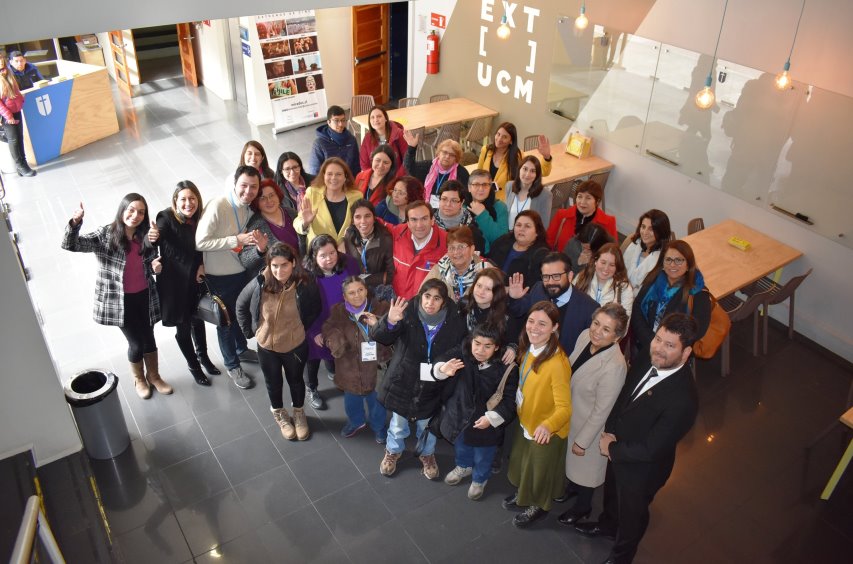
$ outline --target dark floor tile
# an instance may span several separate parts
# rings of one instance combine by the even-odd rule
[[[362,479],[362,475],[338,445],[335,444],[288,463],[291,469],[311,500],[315,501],[327,495]]]
[[[228,480],[213,452],[206,452],[160,471],[159,475],[165,491],[173,507],[177,510],[207,498],[229,487]]]
[[[428,562],[425,556],[397,521],[390,521],[362,534],[349,543],[344,545],[344,549],[351,562],[355,564],[373,564],[383,562],[389,562],[413,564]]]
[[[65,535],[56,539],[65,562],[74,563],[110,564],[119,560],[119,549],[110,544],[104,532],[92,527],[78,532],[72,535]],[[50,562],[45,557],[44,562]]]
[[[142,434],[146,435],[175,425],[181,422],[192,419],[192,412],[189,406],[181,396],[176,394],[164,396],[155,392],[149,400],[143,400],[139,398],[132,391],[124,395]]]
[[[220,463],[226,475],[232,484],[238,484],[279,466],[284,462],[280,454],[276,449],[264,430],[258,428],[256,432],[229,442],[215,448],[213,452]]]
[[[356,540],[364,534],[382,525],[391,519],[392,515],[385,506],[380,498],[369,486],[365,480],[361,480],[346,487],[315,502],[315,507],[339,543],[345,545]]]
[[[249,530],[249,524],[247,516],[233,490],[228,489],[207,499],[180,510],[175,513],[184,536],[193,554],[197,556],[208,552],[216,547],[240,536]]]
[[[192,557],[189,549],[174,515],[166,511],[157,520],[119,536],[117,540],[121,555],[126,563],[131,564],[137,563],[144,564],[167,564],[184,562]]]
[[[430,556],[430,561],[441,562],[521,562],[582,564],[580,558],[560,541],[556,531],[535,525],[529,529],[522,530],[516,528],[508,522],[491,530],[486,534],[477,537],[436,557]],[[449,544],[446,539],[443,544]]]
[[[213,448],[217,447],[230,441],[252,433],[262,428],[261,424],[246,402],[241,399],[234,398],[227,406],[196,415],[199,424],[205,436]]]
[[[255,532],[251,532],[234,540],[222,544],[208,552],[195,558],[195,562],[199,564],[258,564],[277,561],[267,553],[261,540]]]
[[[313,410],[307,412],[310,432],[310,438],[306,441],[290,440],[284,439],[277,424],[270,419],[265,431],[281,454],[284,459],[289,463],[321,450],[338,445],[335,435],[326,427],[322,421],[315,416]]]
[[[367,481],[393,514],[398,517],[414,511],[438,497],[446,495],[452,490],[440,481],[429,481],[421,474],[422,466],[419,460],[410,454],[406,454],[400,460],[396,474],[391,477],[385,477],[379,473],[379,464],[383,455],[381,453],[375,460],[375,469],[370,473],[366,474]]]
[[[438,561],[447,558],[464,549],[473,541],[483,534],[478,522],[471,520],[468,513],[460,510],[461,504],[447,496],[442,496],[426,504],[405,514],[399,521],[419,548],[430,561]]]
[[[258,535],[274,562],[299,564],[310,562],[346,562],[346,555],[313,506],[308,506],[276,521],[266,524],[258,530]]]
[[[248,517],[250,523],[255,527],[259,527],[268,522],[278,519],[303,507],[310,503],[308,497],[288,466],[284,464],[278,467],[234,487]]]
[[[206,451],[210,451],[210,446],[195,419],[191,419],[145,436],[142,439],[149,454],[148,460],[154,467],[161,469],[172,465]]]

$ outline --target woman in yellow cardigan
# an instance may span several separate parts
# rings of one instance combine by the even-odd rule
[[[512,510],[525,509],[513,518],[513,525],[521,529],[546,516],[554,498],[560,496],[564,491],[563,466],[566,454],[571,410],[570,374],[571,368],[567,357],[559,344],[558,332],[559,310],[551,301],[540,301],[533,305],[528,315],[525,328],[518,343],[519,384],[516,400],[519,423],[513,442],[509,465],[508,479],[518,490],[503,501],[503,507]]]
[[[505,186],[508,180],[516,180],[520,163],[522,159],[522,153],[518,145],[518,136],[516,126],[509,122],[503,122],[498,126],[492,143],[483,147],[479,159],[477,168],[489,171],[493,182],[498,186],[496,197],[502,201],[506,200]],[[548,176],[551,171],[551,149],[549,141],[544,135],[540,135],[538,151],[541,155],[542,177]]]
[[[293,225],[299,234],[307,235],[307,246],[317,236],[323,234],[331,235],[339,244],[351,222],[350,205],[364,196],[354,188],[354,176],[344,161],[337,157],[331,157],[323,163],[311,186],[307,189],[298,215]]]

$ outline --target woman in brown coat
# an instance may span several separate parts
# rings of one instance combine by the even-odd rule
[[[386,410],[377,400],[377,375],[380,364],[386,364],[391,356],[390,348],[368,338],[369,329],[389,308],[389,303],[376,299],[370,300],[367,284],[359,276],[350,276],[344,280],[342,286],[344,302],[334,305],[322,329],[325,344],[335,359],[334,384],[344,391],[344,406],[348,421],[340,433],[348,439],[370,425],[377,443],[384,444],[386,437]]]

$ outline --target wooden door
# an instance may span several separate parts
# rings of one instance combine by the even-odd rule
[[[183,74],[187,84],[197,87],[199,84],[193,46],[193,33],[195,29],[194,25],[190,23],[179,23],[177,26],[177,33]]]
[[[389,6],[385,4],[352,7],[354,68],[353,77],[353,94],[358,95],[372,95],[377,104],[385,104],[388,100],[389,78]]]
[[[127,59],[122,29],[109,32],[109,39],[115,71],[115,79],[120,91],[124,92],[129,96],[133,96],[133,90],[130,82],[130,78],[127,63]]]

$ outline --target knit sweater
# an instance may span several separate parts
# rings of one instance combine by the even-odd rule
[[[253,213],[248,205],[242,205],[235,196],[232,204],[233,189],[229,194],[213,199],[205,205],[204,210],[196,231],[196,249],[204,253],[205,273],[209,275],[222,276],[237,274],[243,272],[244,268],[239,259],[239,245],[237,236],[246,226]]]

